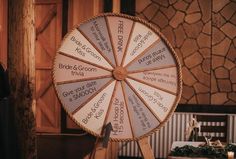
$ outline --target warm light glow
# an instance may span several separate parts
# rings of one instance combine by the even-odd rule
[[[229,151],[227,154],[228,158],[229,159],[234,159],[234,152]]]

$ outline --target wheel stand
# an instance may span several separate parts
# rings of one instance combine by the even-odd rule
[[[92,153],[90,154],[88,159],[108,159],[107,156],[109,139],[111,131],[112,131],[112,127],[111,123],[109,123],[105,126],[104,131],[105,129],[105,134],[103,138],[97,138],[95,145],[95,147]],[[138,145],[142,155],[144,159],[155,159],[154,154],[148,140],[148,137],[144,137],[140,139],[137,142]]]

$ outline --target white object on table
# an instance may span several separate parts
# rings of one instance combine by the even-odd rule
[[[234,159],[234,152],[230,151],[228,152],[227,153],[228,159]]]
[[[186,145],[195,146],[193,147],[198,147],[200,145],[205,144],[205,142],[198,142],[184,141],[175,141],[172,143],[171,150],[174,150],[175,147],[182,147]]]

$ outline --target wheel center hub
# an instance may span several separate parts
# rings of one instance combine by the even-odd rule
[[[124,80],[127,76],[127,70],[123,67],[119,66],[115,68],[113,72],[113,75],[115,79],[121,81],[119,80]]]

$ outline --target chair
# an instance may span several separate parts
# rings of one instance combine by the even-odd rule
[[[194,116],[196,119],[201,125],[201,129],[198,135],[197,141],[205,141],[205,136],[212,136],[211,141],[219,140],[222,142],[227,142],[227,126],[228,116],[226,115],[213,115],[209,114],[205,115],[199,114],[194,115]]]

